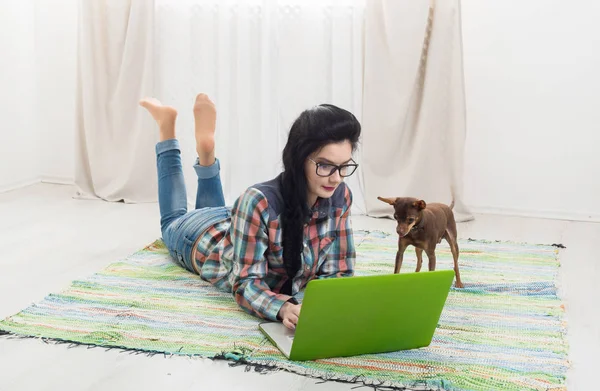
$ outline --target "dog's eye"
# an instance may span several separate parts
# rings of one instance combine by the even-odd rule
[[[416,220],[413,218],[409,218],[408,221],[410,223],[412,223]]]

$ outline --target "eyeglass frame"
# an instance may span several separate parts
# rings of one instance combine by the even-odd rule
[[[316,168],[315,172],[317,176],[322,177],[329,177],[333,175],[337,170],[341,178],[345,178],[350,176],[354,174],[359,165],[352,159],[354,163],[350,164],[334,165],[336,164],[317,162],[310,158],[306,158],[315,164]],[[320,175],[318,172],[320,166],[330,166],[334,167],[328,175]],[[345,167],[354,167],[354,170],[348,175],[342,175],[341,169]]]

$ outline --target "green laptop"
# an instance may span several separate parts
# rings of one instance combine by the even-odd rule
[[[454,278],[454,270],[439,271],[313,280],[306,286],[300,317],[295,331],[287,328],[280,322],[266,322],[259,325],[260,329],[281,352],[291,360],[298,361],[386,352],[418,348],[428,346],[431,342],[452,283]]]

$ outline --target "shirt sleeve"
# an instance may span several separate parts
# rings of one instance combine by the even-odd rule
[[[231,279],[233,292],[235,300],[243,309],[249,313],[268,320],[276,321],[280,309],[285,302],[292,298],[287,295],[274,293],[265,281],[268,274],[268,261],[264,254],[269,248],[268,227],[269,216],[267,200],[263,193],[256,189],[250,188],[237,200],[232,209],[232,225],[231,238],[233,246],[233,261]]]
[[[336,229],[336,238],[317,274],[317,278],[350,277],[354,275],[354,271],[356,256],[351,223],[350,212],[353,200],[351,190],[346,185],[345,200],[345,204],[342,210],[340,219]]]

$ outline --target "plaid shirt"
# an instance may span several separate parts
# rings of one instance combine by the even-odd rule
[[[282,305],[293,297],[280,293],[288,278],[282,258],[282,232],[280,224],[280,215],[284,208],[280,188],[280,176],[272,180],[249,188],[235,201],[230,219],[218,223],[200,235],[195,254],[194,267],[203,279],[223,290],[232,291],[237,302],[247,312],[265,319],[275,320]],[[304,249],[302,255],[302,266],[292,281],[292,295],[296,295],[311,279],[350,276],[354,274],[355,252],[350,217],[352,195],[348,187],[343,182],[329,199],[318,199],[312,211],[312,215],[304,228]]]

